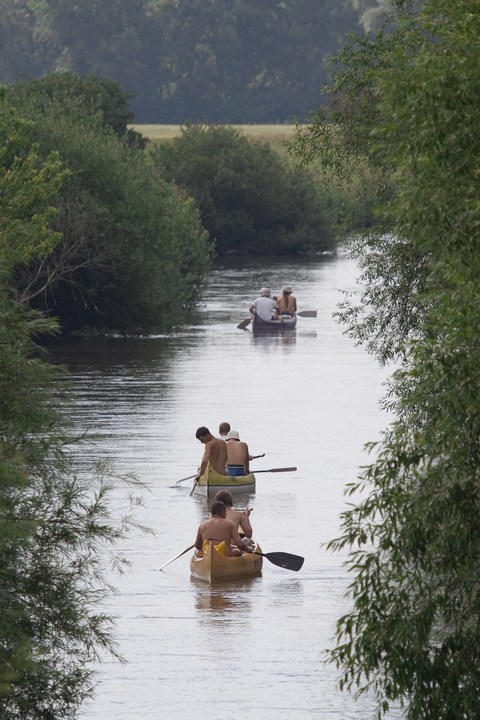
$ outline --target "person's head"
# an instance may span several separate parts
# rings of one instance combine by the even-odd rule
[[[204,426],[202,426],[197,429],[196,433],[196,437],[200,442],[205,443],[209,441],[212,437],[212,436],[208,428]]]
[[[269,297],[270,295],[270,289],[266,287],[262,287],[260,291],[260,295],[263,297]]]
[[[289,286],[287,286],[283,288],[283,293],[284,295],[288,295],[292,293],[292,288]]]
[[[226,516],[226,508],[224,503],[218,500],[215,500],[212,504],[211,509],[211,513],[212,517],[216,516],[225,518]]]
[[[238,431],[232,430],[227,434],[226,439],[227,440],[233,440],[240,441],[240,439]]]
[[[232,496],[230,492],[225,490],[220,490],[222,491],[217,492],[214,498],[215,501],[219,501],[223,503],[226,507],[233,507],[233,500]]]
[[[231,427],[229,423],[227,422],[221,422],[219,425],[219,434],[222,436],[226,436],[230,431]]]

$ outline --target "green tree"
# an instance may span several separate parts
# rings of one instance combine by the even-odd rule
[[[310,176],[304,170],[294,169],[265,143],[252,142],[233,127],[192,125],[183,128],[181,136],[168,144],[161,145],[154,154],[154,159],[169,180],[173,181],[194,198],[200,210],[202,222],[208,232],[218,254],[260,255],[279,254],[312,253],[333,248],[334,240],[325,204]]]
[[[110,79],[91,76],[81,77],[71,72],[52,74],[42,78],[18,81],[7,88],[7,100],[15,106],[23,106],[27,104],[41,112],[55,102],[57,106],[67,107],[70,114],[89,117],[93,114],[98,114],[102,122],[113,129],[116,135],[135,147],[144,148],[147,142],[137,133],[127,126],[134,121],[134,115],[129,106],[132,94],[122,90],[118,83]]]
[[[350,590],[354,608],[338,621],[337,644],[329,656],[342,670],[342,686],[359,691],[372,690],[377,700],[377,717],[383,717],[392,702],[402,703],[409,720],[473,720],[478,717],[480,633],[479,530],[480,405],[479,332],[480,303],[478,289],[480,270],[478,251],[480,210],[478,167],[480,152],[477,117],[480,94],[480,18],[476,1],[429,0],[421,4],[419,15],[407,16],[387,37],[381,34],[368,53],[352,53],[341,77],[352,98],[363,80],[375,101],[355,116],[362,134],[363,155],[396,172],[396,197],[381,208],[379,229],[353,246],[362,267],[365,290],[357,309],[347,303],[343,317],[357,341],[367,342],[382,362],[395,359],[399,366],[393,376],[386,401],[396,418],[375,450],[376,458],[348,490],[350,496],[361,490],[362,498],[343,514],[343,535],[330,544],[335,549],[351,548],[348,564],[353,577]],[[352,158],[348,146],[352,107],[347,94],[344,119],[338,103],[339,149],[330,146],[333,161]],[[320,124],[311,131],[322,135]],[[400,315],[390,327],[389,318]]]
[[[77,97],[70,103],[65,95],[62,100],[41,94],[41,104],[35,86],[31,102],[25,87],[12,97],[33,121],[32,132],[45,158],[53,147],[70,173],[56,199],[58,212],[52,227],[60,233],[62,240],[49,255],[28,263],[17,263],[13,280],[19,300],[59,318],[64,330],[136,333],[170,328],[184,319],[189,308],[199,296],[205,272],[209,265],[209,244],[192,201],[163,179],[145,154],[126,146],[98,116],[76,113]]]
[[[130,511],[118,522],[110,516],[109,479],[107,473],[76,476],[69,448],[76,440],[67,434],[59,409],[60,399],[55,390],[60,370],[45,362],[34,338],[54,332],[56,325],[12,298],[10,276],[16,265],[50,254],[61,237],[51,230],[54,203],[67,175],[54,154],[42,161],[32,140],[32,126],[2,102],[0,106],[0,353],[0,594],[2,611],[0,615],[0,719],[74,718],[83,699],[92,691],[92,663],[103,649],[117,653],[110,639],[112,621],[99,605],[110,589],[104,573],[106,562],[118,560],[114,546],[125,535],[131,523]]]
[[[73,3],[69,0],[0,0],[0,38],[4,40],[5,51],[0,61],[1,79],[5,82],[16,82],[21,78],[70,71],[82,76],[97,76],[118,82],[125,92],[134,92],[132,107],[139,122],[289,122],[293,117],[303,119],[319,100],[321,87],[327,77],[324,59],[337,49],[345,32],[359,29],[359,15],[355,0],[164,0],[112,0],[102,3],[92,0]],[[367,5],[376,5],[375,0],[368,0]]]

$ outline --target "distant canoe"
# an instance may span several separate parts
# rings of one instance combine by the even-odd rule
[[[277,320],[265,320],[261,318],[255,313],[252,320],[253,331],[279,331],[293,329],[296,327],[297,321],[297,316],[282,316]]]
[[[233,494],[255,493],[255,488],[256,482],[254,473],[243,476],[234,476],[222,475],[214,470],[208,462],[206,470],[194,486],[193,493],[210,496],[221,490],[227,490]]]
[[[263,562],[263,557],[255,554],[246,553],[236,557],[226,557],[217,552],[211,542],[209,549],[206,555],[200,558],[194,554],[191,559],[190,564],[191,575],[196,578],[208,582],[222,581],[226,580],[253,577],[261,574]],[[260,547],[257,543],[252,550],[262,552]]]

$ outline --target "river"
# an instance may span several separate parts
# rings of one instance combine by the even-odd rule
[[[236,260],[225,261],[211,273],[208,290],[192,324],[172,335],[135,339],[71,339],[57,342],[54,355],[69,365],[73,380],[72,418],[79,429],[89,431],[95,440],[77,456],[80,466],[93,456],[108,459],[119,472],[133,472],[148,485],[137,519],[155,531],[155,536],[135,531],[122,548],[132,567],[114,582],[118,590],[105,609],[117,618],[114,635],[126,664],[108,658],[99,666],[96,696],[85,704],[80,716],[89,720],[222,720],[232,715],[245,720],[366,720],[373,715],[373,702],[366,696],[358,700],[337,690],[337,670],[323,662],[325,648],[331,647],[335,621],[349,605],[344,596],[348,581],[341,556],[327,551],[324,544],[338,535],[346,482],[354,481],[359,467],[368,460],[363,444],[379,438],[389,419],[379,406],[385,373],[363,349],[355,346],[332,317],[343,290],[353,290],[358,269],[351,260],[341,255],[314,259]],[[195,472],[203,450],[194,433],[199,425],[207,425],[215,435],[220,421],[228,421],[253,453],[266,455],[252,463],[253,470],[297,466],[297,472],[258,474],[256,495],[240,498],[239,505],[253,507],[251,522],[264,552],[284,551],[304,556],[304,565],[298,574],[264,561],[262,576],[251,581],[211,587],[189,577],[189,552],[158,573],[155,569],[193,543],[199,522],[207,516],[206,500],[190,495],[191,481],[175,484]],[[299,318],[296,330],[287,334],[258,336],[236,327],[264,284],[279,293],[285,284],[291,285],[301,310],[317,310],[317,318]]]

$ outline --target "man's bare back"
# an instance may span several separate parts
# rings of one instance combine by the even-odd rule
[[[215,501],[220,501],[224,503],[226,510],[226,518],[232,520],[239,533],[243,533],[248,538],[252,538],[253,532],[249,517],[252,510],[248,509],[244,511],[235,509],[233,506],[233,499],[231,493],[225,490],[219,490],[215,496]]]
[[[234,438],[227,437],[225,443],[227,451],[227,465],[242,465],[244,468],[245,474],[249,474],[249,451],[248,446],[246,443]]]
[[[212,517],[200,524],[198,529],[195,543],[195,547],[198,551],[202,550],[204,541],[211,540],[217,543],[224,541],[226,545],[226,552],[228,556],[232,555],[231,543],[235,544],[239,550],[244,552],[248,551],[245,547],[238,533],[236,525],[230,520],[226,519],[226,510],[224,504],[219,502],[214,502],[212,506]]]
[[[253,533],[252,527],[250,522],[249,517],[251,510],[243,511],[235,510],[234,508],[226,506],[226,517],[233,522],[236,528],[238,528],[238,532],[242,532],[247,538],[251,538]]]

